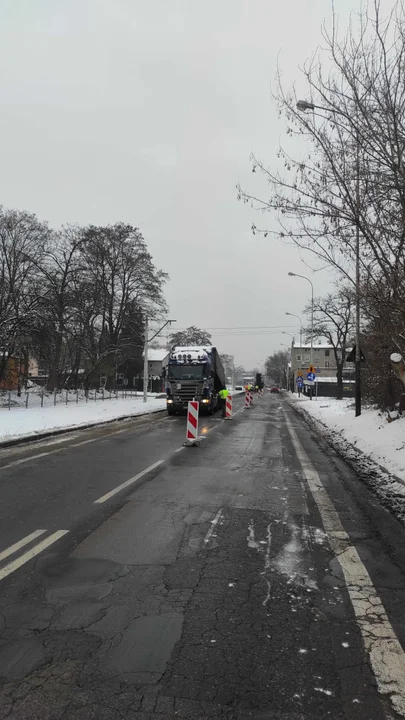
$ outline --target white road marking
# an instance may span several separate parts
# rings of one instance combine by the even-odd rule
[[[7,464],[7,465],[0,466],[0,470],[3,470],[11,467],[20,465],[31,461],[45,456],[55,452],[58,452],[58,450],[53,450],[55,451],[51,451],[37,454],[32,456],[26,457],[20,459]]]
[[[84,445],[89,444],[102,439],[97,437],[98,438],[92,438],[70,445],[70,447],[78,447]]]
[[[178,448],[174,451],[177,453],[178,453],[184,449],[184,446],[182,446]]]
[[[289,418],[285,416],[287,425],[295,451],[321,516],[331,549],[335,554],[341,567],[354,612],[380,693],[389,697],[396,712],[405,718],[405,653],[395,633],[367,570],[342,525],[338,514],[315,469],[300,442]]]
[[[28,551],[1,569],[0,570],[0,580],[2,580],[42,552],[47,548],[69,532],[66,530],[60,530],[53,533],[53,534],[36,545]]]
[[[241,408],[232,415],[235,416],[239,413],[245,410],[245,407],[243,407]]]
[[[146,468],[142,471],[136,475],[132,477],[111,491],[101,497],[94,502],[94,504],[101,504],[105,502],[116,494],[138,481],[140,478],[160,465],[164,463],[164,460],[160,460]]]
[[[211,522],[211,527],[208,531],[204,539],[204,545],[206,545],[209,541],[213,533],[215,528],[219,521],[222,515],[222,509],[220,509],[217,513],[213,520]]]
[[[47,531],[43,529],[38,529],[19,541],[0,553],[0,562],[16,552],[29,543]]]

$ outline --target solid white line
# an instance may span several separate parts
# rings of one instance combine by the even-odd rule
[[[381,694],[388,695],[397,713],[405,718],[405,654],[389,620],[384,607],[373,585],[368,572],[341,523],[340,518],[317,472],[301,444],[289,418],[285,416],[287,425],[295,451],[314,499],[318,507],[331,549],[335,554],[342,569],[346,585],[363,641],[367,653]]]
[[[0,553],[0,562],[6,558],[13,554],[32,541],[47,531],[43,529],[39,529],[19,541]]]
[[[134,483],[146,474],[160,465],[164,463],[164,460],[159,460],[128,480],[121,484],[111,491],[101,497],[95,501],[94,500],[94,504],[100,504],[105,502],[119,492],[124,489],[128,487]]]
[[[208,543],[212,535],[215,528],[221,517],[222,513],[222,509],[220,509],[217,513],[215,517],[211,522],[211,527],[208,531],[203,541],[205,545]]]
[[[59,530],[47,538],[15,560],[10,563],[0,570],[0,580],[2,580],[39,554],[44,550],[69,532],[66,530]]]

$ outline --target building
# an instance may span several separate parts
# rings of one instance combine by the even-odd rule
[[[318,394],[327,395],[332,395],[336,392],[334,386],[337,382],[336,374],[337,368],[334,347],[328,343],[321,342],[313,344],[313,365],[315,369],[318,386]],[[311,359],[311,348],[310,344],[304,344],[300,346],[292,346],[291,351],[291,366],[289,372],[289,386],[291,390],[296,389],[297,378],[299,374],[303,376],[305,386],[308,383],[306,378]],[[354,363],[347,363],[345,360],[343,368],[344,393],[348,395],[353,395]],[[341,350],[338,349],[338,356],[341,357]]]
[[[169,354],[170,354],[168,350],[164,348],[148,348],[148,374],[150,378],[155,379],[162,378],[162,369],[168,365]]]

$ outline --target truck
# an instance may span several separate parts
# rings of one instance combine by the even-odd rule
[[[218,392],[226,387],[225,373],[216,347],[208,346],[172,346],[165,372],[167,403],[167,411],[170,416],[186,410],[190,400],[197,400],[200,404],[200,412],[204,411],[208,414],[212,414],[219,409]]]

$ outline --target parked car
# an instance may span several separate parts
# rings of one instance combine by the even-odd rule
[[[270,390],[271,393],[279,393],[280,391],[279,387],[277,386],[272,386]]]

